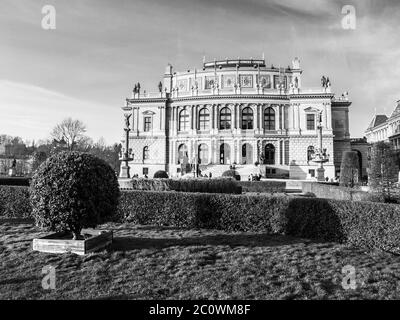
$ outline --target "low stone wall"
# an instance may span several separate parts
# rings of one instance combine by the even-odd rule
[[[286,188],[286,181],[238,181],[240,182],[236,182],[242,187],[242,192],[247,192],[247,193],[251,192],[256,193],[277,193],[284,192]]]
[[[334,185],[315,182],[302,182],[302,193],[313,193],[316,197],[320,198],[341,200],[360,201],[364,201],[383,202],[383,199],[378,195],[369,192],[338,186]]]

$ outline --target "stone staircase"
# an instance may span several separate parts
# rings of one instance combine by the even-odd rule
[[[209,165],[204,169],[203,167],[202,171],[202,175],[207,174],[208,177],[210,172],[212,173],[212,177],[218,177],[222,176],[222,173],[230,169],[230,165]],[[256,167],[253,165],[236,165],[235,167],[235,171],[237,171],[241,177],[241,181],[247,181],[250,174],[258,172]]]

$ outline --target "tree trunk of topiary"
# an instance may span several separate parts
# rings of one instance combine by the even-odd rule
[[[80,234],[80,230],[79,232],[77,231],[72,231],[73,236],[73,240],[79,240],[83,239],[82,235]]]

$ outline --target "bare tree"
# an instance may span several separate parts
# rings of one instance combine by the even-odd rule
[[[85,134],[86,130],[86,126],[82,121],[78,120],[74,120],[71,118],[66,118],[60,123],[56,125],[51,133],[52,138],[58,141],[65,141],[67,147],[70,151],[78,149],[81,144],[87,145],[88,138]]]

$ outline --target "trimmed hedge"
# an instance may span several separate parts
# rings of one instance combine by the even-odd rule
[[[40,165],[33,176],[29,191],[33,217],[37,226],[49,231],[66,232],[72,232],[74,240],[81,238],[81,229],[86,228],[93,228],[102,223],[110,221],[118,214],[118,202],[120,194],[117,178],[113,169],[107,162],[91,154],[74,151],[65,151],[53,155]]]
[[[32,218],[31,212],[32,210],[29,199],[29,191],[28,187],[20,186],[0,186],[0,218]]]
[[[329,241],[333,241],[370,248],[374,247],[391,252],[400,253],[400,206],[391,204],[381,204],[369,202],[343,201],[313,198],[255,195],[202,194],[140,191],[122,192],[120,204],[120,213],[124,220],[142,224],[194,228],[211,228],[232,231],[245,231],[275,233]]]
[[[286,186],[286,182],[276,181],[241,181],[237,183],[242,187],[242,191],[245,192],[268,193],[274,193],[285,192]]]
[[[378,194],[350,188],[338,186],[330,184],[321,183],[313,182],[302,182],[302,193],[313,193],[316,197],[320,198],[341,200],[360,201],[385,202],[384,197]]]
[[[21,177],[0,177],[0,185],[17,186],[29,186],[31,178]]]
[[[156,172],[155,173],[153,176],[153,178],[163,178],[168,179],[169,177],[166,171],[160,170]]]
[[[242,180],[241,179],[240,174],[236,171],[232,169],[225,171],[222,173],[222,177],[228,177],[236,179],[238,181]]]
[[[131,179],[131,188],[134,190],[163,191],[193,192],[214,193],[234,193],[239,194],[243,191],[234,179],[221,178],[219,179],[140,179]]]
[[[144,224],[193,228],[211,228],[232,231],[250,231],[283,234],[300,237],[345,243],[370,248],[374,247],[396,253],[400,253],[400,205],[367,202],[280,196],[216,194],[174,192],[122,191],[119,206],[119,216],[121,220]],[[29,216],[28,187],[0,187],[0,216],[20,218]]]

